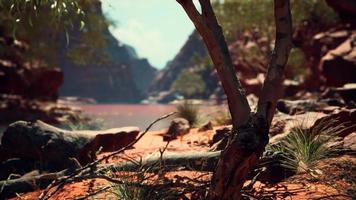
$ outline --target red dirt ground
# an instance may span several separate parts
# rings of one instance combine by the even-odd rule
[[[356,162],[355,156],[341,156],[343,157],[329,159],[322,161],[318,164],[318,168],[324,173],[316,179],[307,174],[301,174],[293,176],[278,184],[268,185],[258,182],[253,186],[254,190],[249,193],[257,199],[288,199],[292,200],[299,199],[331,199],[335,200],[344,199],[353,199],[344,195],[348,192],[349,194],[355,191],[355,180],[347,180],[343,178],[344,168],[348,166],[355,166]],[[212,137],[215,131],[198,132],[197,129],[192,129],[189,134],[175,140],[171,141],[166,151],[171,152],[206,151],[209,149],[208,142]],[[166,144],[163,140],[161,135],[166,131],[164,130],[160,131],[153,131],[148,133],[134,146],[135,148],[126,152],[127,155],[136,156],[145,156],[153,153],[157,153],[159,148],[163,149]],[[50,199],[54,200],[71,199],[75,199],[89,193],[94,189],[109,184],[103,180],[90,180],[82,182],[68,185]],[[28,200],[37,199],[41,191],[38,191],[25,194],[20,194],[16,199]],[[168,175],[172,178],[176,173],[181,176],[196,177],[201,173],[185,171],[179,171]],[[95,199],[116,199],[113,195],[104,194],[95,197]],[[116,158],[112,158],[109,162],[115,162],[120,161]],[[351,178],[354,171],[351,170]]]

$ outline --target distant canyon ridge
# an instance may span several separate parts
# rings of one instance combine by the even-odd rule
[[[27,99],[35,99],[56,100],[58,96],[63,97],[73,96],[93,99],[99,103],[139,103],[145,100],[149,102],[168,103],[182,96],[178,91],[175,83],[180,79],[181,88],[195,88],[195,94],[187,98],[216,99],[224,99],[224,94],[211,63],[208,58],[208,54],[204,44],[196,30],[192,33],[175,57],[162,70],[158,71],[144,58],[140,58],[133,47],[123,43],[109,32],[109,24],[99,31],[106,44],[104,48],[95,50],[92,60],[98,61],[105,56],[109,58],[104,62],[90,62],[82,66],[65,56],[71,53],[66,47],[61,51],[58,65],[60,69],[47,67],[42,62],[28,63],[25,56],[26,49],[31,48],[26,44],[3,35],[0,27],[0,94],[18,95]],[[340,15],[340,20],[330,26],[324,26],[311,20],[301,26],[296,26],[293,40],[296,48],[304,58],[288,64],[287,69],[285,86],[286,90],[285,96],[293,96],[300,90],[311,91],[318,90],[323,87],[342,87],[346,84],[355,83],[356,65],[355,59],[356,51],[354,43],[356,36],[354,19],[356,6],[343,1],[336,5],[331,1],[325,1]],[[229,42],[229,49],[233,62],[236,75],[240,78],[242,84],[248,94],[258,94],[262,84],[268,58],[271,42],[260,36],[258,32],[252,32],[247,30]],[[90,12],[103,16],[101,5],[99,1]],[[295,74],[296,69],[310,75],[300,80]],[[194,79],[185,80],[188,76],[180,76],[183,74],[194,75]],[[251,54],[255,48],[262,51],[258,54]],[[292,60],[299,57],[291,55]],[[75,41],[69,44],[75,46]],[[10,98],[6,96],[2,98]]]

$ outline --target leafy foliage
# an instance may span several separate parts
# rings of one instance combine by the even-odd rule
[[[52,66],[57,66],[62,58],[68,58],[80,64],[92,63],[99,58],[93,55],[106,45],[105,38],[103,38],[102,33],[110,23],[99,11],[100,6],[100,2],[96,0],[79,1],[75,0],[0,0],[0,31],[3,36],[16,38],[30,44],[30,48],[26,55],[29,60],[36,59],[42,59]]]
[[[188,101],[185,101],[181,104],[177,105],[176,109],[177,111],[177,116],[180,117],[181,117],[187,120],[191,126],[194,126],[198,124],[199,120],[199,109],[197,105],[195,105]]]
[[[306,129],[301,125],[294,128],[291,131],[280,143],[268,147],[270,151],[282,153],[282,164],[283,166],[296,172],[310,171],[314,163],[319,160],[326,157],[331,155],[337,151],[337,149],[331,145],[330,146],[331,142],[335,141],[336,136],[345,128],[343,124],[336,126],[330,126],[328,121],[325,120],[320,123],[312,128]]]

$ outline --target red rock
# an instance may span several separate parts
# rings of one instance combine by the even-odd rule
[[[346,41],[341,44],[336,48],[328,52],[321,60],[319,67],[321,74],[325,77],[326,85],[340,87],[348,83],[356,83],[356,47],[354,44],[356,40],[356,33],[353,33]]]
[[[176,118],[172,120],[168,130],[164,136],[163,135],[163,140],[166,141],[172,140],[177,138],[177,136],[180,136],[189,133],[190,129],[189,121],[183,118]]]
[[[356,125],[355,127],[356,121],[356,109],[342,109],[344,110],[339,110],[334,112],[334,113],[328,115],[317,120],[313,126],[317,126],[321,123],[323,123],[327,122],[327,125],[331,127],[336,126],[343,124],[345,127],[342,131],[338,133],[338,136],[343,137],[345,137],[351,133],[356,131]]]
[[[344,138],[343,143],[343,148],[348,150],[355,151],[356,151],[356,132],[354,132],[350,134]]]
[[[351,20],[349,21],[355,20],[356,14],[356,2],[353,0],[326,0],[326,1],[328,4],[330,6],[339,14],[342,19]]]

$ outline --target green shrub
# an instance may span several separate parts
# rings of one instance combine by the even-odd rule
[[[172,85],[172,89],[182,94],[184,97],[189,98],[199,97],[203,95],[206,89],[206,85],[200,74],[192,72],[188,70],[183,70],[178,76],[176,80],[174,81]]]
[[[290,133],[278,144],[269,146],[267,149],[272,152],[277,152],[282,154],[282,158],[281,162],[283,166],[295,172],[310,172],[315,162],[328,156],[332,155],[338,151],[335,147],[330,145],[330,141],[331,142],[335,141],[336,137],[344,128],[343,124],[336,126],[330,126],[330,121],[323,121],[312,128],[306,129],[301,125],[298,126],[292,129]]]
[[[194,127],[195,126],[198,124],[199,120],[199,107],[196,105],[195,105],[188,101],[184,101],[183,103],[176,106],[177,114],[177,116],[185,119],[189,122],[190,126]]]

